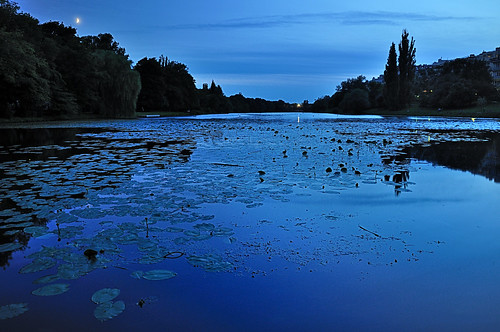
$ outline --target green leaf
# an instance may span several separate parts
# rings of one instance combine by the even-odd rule
[[[29,310],[27,306],[27,303],[19,303],[17,304],[13,304],[5,305],[0,307],[0,320],[12,318],[20,315],[25,312]]]
[[[110,301],[100,304],[94,311],[94,315],[97,319],[101,321],[105,321],[113,318],[120,314],[124,311],[125,307],[125,305],[123,301],[119,301],[115,302]]]
[[[23,267],[19,272],[22,273],[30,273],[37,272],[49,269],[53,267],[56,263],[53,259],[49,258],[38,258],[40,259],[36,259],[31,263]]]
[[[174,272],[167,270],[152,270],[150,271],[144,272],[143,277],[144,279],[151,280],[163,280],[172,278],[178,275]]]
[[[105,288],[95,292],[92,296],[92,301],[97,304],[101,304],[112,300],[117,297],[120,293],[120,290],[118,289]]]
[[[48,285],[37,289],[32,292],[33,295],[42,296],[52,296],[61,294],[67,292],[69,289],[69,284],[51,284],[53,285]]]
[[[0,245],[0,253],[3,252],[13,251],[18,249],[22,247],[22,245],[18,243],[8,243]]]

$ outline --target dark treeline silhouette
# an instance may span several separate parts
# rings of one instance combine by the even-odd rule
[[[500,100],[500,96],[497,90],[493,84],[493,80],[489,71],[488,66],[484,61],[469,59],[456,59],[456,60],[445,62],[442,66],[428,67],[419,70],[415,84],[416,85],[415,94],[418,95],[419,104],[424,107],[443,108],[453,109],[472,106],[477,104]]]
[[[356,78],[349,79],[343,82],[336,88],[336,92],[331,96],[325,96],[316,100],[310,107],[311,111],[316,112],[324,112],[345,113],[358,114],[370,108],[374,108],[383,107],[384,103],[383,90],[383,84],[375,81],[367,81],[365,77],[361,75]]]
[[[153,58],[144,58],[139,61],[134,68],[140,74],[142,87],[137,104],[137,110],[142,111],[160,111],[181,112],[193,109],[199,109],[200,105],[194,79],[189,73],[187,68],[183,63],[168,60],[165,56],[160,56],[159,59]]]
[[[287,103],[282,100],[274,101],[270,101],[259,98],[250,98],[244,97],[241,93],[226,97],[223,92],[221,87],[212,80],[210,87],[205,83],[202,88],[203,89],[198,90],[200,101],[200,109],[202,113],[228,113],[233,112],[242,113],[281,112],[297,111],[296,105]]]
[[[207,82],[198,90],[195,85],[195,81],[184,64],[169,60],[163,56],[157,58],[142,58],[134,68],[140,75],[142,88],[140,92],[137,104],[137,112],[183,112],[191,114],[222,113],[237,112],[241,113],[254,112],[285,112],[297,110],[295,104],[288,104],[281,100],[277,101],[269,101],[258,98],[247,98],[240,94],[227,97],[223,92],[221,86],[212,81],[210,87]]]
[[[281,101],[267,101],[263,99],[244,98],[241,94],[225,97],[221,87],[212,82],[212,86],[204,85],[202,89],[197,89],[193,77],[189,74],[187,66],[164,57],[141,59],[133,69],[124,48],[120,47],[111,34],[107,33],[91,36],[79,37],[75,28],[56,22],[41,23],[28,14],[20,12],[17,4],[9,0],[0,0],[0,117],[38,117],[43,118],[106,117],[111,118],[134,117],[137,111],[188,112],[192,114],[207,113],[252,112],[282,112],[296,110],[295,106]]]
[[[393,111],[404,109],[412,105],[431,108],[441,108],[454,109],[486,104],[492,101],[500,101],[500,94],[493,84],[493,80],[486,62],[471,58],[459,59],[442,63],[444,64],[416,66],[416,53],[415,42],[406,30],[402,31],[401,40],[397,48],[395,43],[391,44],[382,83],[375,80],[367,81],[364,76],[348,79],[337,86],[336,92],[331,96],[325,96],[316,100],[310,108],[313,112],[360,113],[371,108],[383,108]]]
[[[131,117],[135,115],[136,102],[140,87],[139,74],[131,69],[131,61],[110,34],[100,34],[96,36],[77,37],[75,28],[65,26],[58,22],[48,22],[43,24],[26,13],[20,13],[18,5],[8,0],[0,0],[0,117],[70,117],[85,114],[102,117]]]

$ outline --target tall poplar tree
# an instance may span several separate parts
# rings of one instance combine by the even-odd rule
[[[390,48],[387,62],[384,73],[384,79],[385,83],[384,92],[384,97],[386,105],[390,110],[397,110],[399,107],[399,84],[398,69],[396,49],[393,42]]]
[[[402,33],[401,41],[399,44],[399,104],[400,107],[405,107],[409,105],[411,97],[410,93],[412,84],[414,79],[415,71],[415,58],[416,50],[414,46],[414,40],[412,36],[411,40],[408,39],[409,35],[405,28]]]

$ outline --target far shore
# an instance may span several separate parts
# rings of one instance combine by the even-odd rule
[[[434,110],[416,107],[412,107],[408,109],[393,111],[385,109],[370,109],[362,112],[358,115],[372,115],[389,116],[408,117],[412,116],[431,117],[459,117],[482,118],[500,118],[500,104],[492,104],[485,107],[476,107],[453,110]],[[21,118],[17,117],[8,119],[6,118],[0,118],[0,124],[8,125],[9,124],[18,124],[37,123],[50,122],[94,121],[117,120],[128,120],[119,118],[115,119],[109,119],[98,117],[85,116],[83,117],[66,118],[44,117],[31,117]],[[137,112],[135,118],[191,116],[200,115],[205,113],[195,111],[189,112],[158,112],[152,111],[150,112]],[[328,113],[337,114],[334,112],[324,111],[319,113]],[[300,109],[296,112],[308,112]]]

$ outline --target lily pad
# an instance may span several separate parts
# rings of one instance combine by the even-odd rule
[[[140,271],[135,271],[130,274],[131,277],[137,279],[141,279],[143,277],[144,273],[145,272],[138,270]]]
[[[22,245],[18,243],[8,243],[0,245],[0,253],[3,252],[13,251],[18,249],[22,247]]]
[[[43,284],[53,282],[60,279],[60,277],[56,274],[54,275],[47,275],[39,278],[33,281],[33,283],[38,284]]]
[[[145,279],[150,280],[164,280],[169,279],[174,277],[178,274],[177,273],[167,270],[153,270],[145,272],[144,273],[142,277]]]
[[[38,258],[40,259],[36,259],[31,263],[23,267],[19,272],[22,273],[32,273],[41,271],[49,269],[53,267],[56,263],[53,259],[47,258]]]
[[[117,297],[120,293],[120,290],[118,289],[105,288],[95,292],[92,296],[92,301],[97,304],[101,304],[112,300]]]
[[[44,235],[48,233],[48,228],[43,226],[32,226],[24,228],[24,232],[30,234],[34,237],[39,237]]]
[[[67,292],[69,289],[69,284],[51,284],[53,285],[48,285],[37,289],[32,292],[33,295],[42,296],[52,296],[61,294]]]
[[[105,321],[113,318],[117,316],[123,312],[125,308],[125,304],[123,301],[119,301],[115,302],[110,301],[100,304],[94,311],[94,315],[97,319],[101,321]]]
[[[193,255],[188,257],[187,259],[189,263],[196,267],[201,267],[209,272],[222,272],[230,270],[234,267],[230,262],[225,261],[221,256],[210,254],[205,254],[207,255],[199,256]]]
[[[27,303],[16,303],[18,304],[13,304],[5,305],[0,307],[0,320],[16,317],[29,310],[28,309]]]

